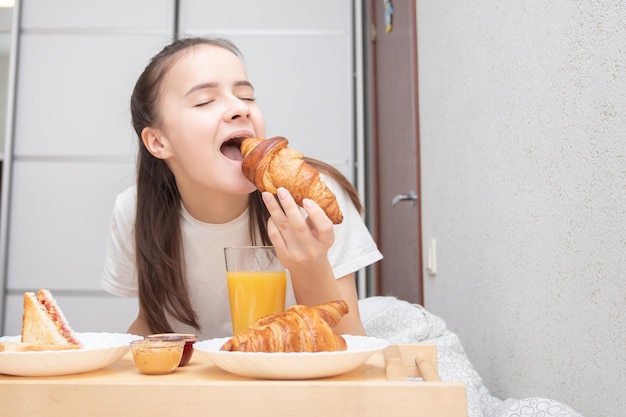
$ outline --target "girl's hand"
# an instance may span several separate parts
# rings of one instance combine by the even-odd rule
[[[308,216],[304,217],[291,195],[286,189],[280,187],[277,191],[278,202],[272,193],[264,192],[263,199],[271,216],[268,222],[268,234],[283,265],[289,270],[297,303],[311,306],[334,300],[343,299],[349,304],[350,311],[335,328],[337,332],[364,335],[365,331],[360,319],[354,273],[336,280],[328,258],[328,251],[334,242],[334,230],[333,223],[316,203],[309,199],[303,200],[303,206]]]
[[[287,189],[280,187],[277,191],[278,200],[269,192],[263,192],[263,199],[271,216],[268,222],[268,234],[281,260],[286,268],[294,271],[304,267],[312,262],[327,261],[327,252],[334,242],[334,231],[332,222],[325,213],[313,200],[303,199],[303,206],[308,216],[303,216],[298,206]]]

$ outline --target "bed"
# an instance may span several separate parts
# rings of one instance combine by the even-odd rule
[[[425,343],[437,345],[439,375],[442,381],[451,382],[461,382],[466,385],[467,395],[468,417],[584,417],[566,404],[547,398],[535,397],[519,399],[508,398],[503,400],[492,396],[479,375],[473,367],[465,353],[459,337],[448,329],[444,320],[430,313],[421,306],[391,297],[369,297],[359,301],[361,317],[368,336],[386,339],[393,343]]]

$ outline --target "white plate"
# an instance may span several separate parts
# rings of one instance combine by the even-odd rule
[[[0,374],[23,376],[45,376],[66,375],[93,371],[107,366],[118,360],[129,351],[131,340],[142,339],[142,337],[130,334],[106,333],[76,333],[78,338],[83,344],[84,348],[80,349],[56,351],[21,352],[0,352]],[[21,336],[0,337],[0,341],[20,341]]]
[[[202,341],[195,343],[195,349],[206,355],[215,365],[228,372],[250,378],[273,379],[308,379],[328,377],[348,372],[360,366],[376,352],[384,349],[390,344],[386,340],[370,337],[362,336],[342,335],[347,343],[347,350],[336,352],[296,353],[256,353],[220,351],[220,347],[229,339],[228,337]]]

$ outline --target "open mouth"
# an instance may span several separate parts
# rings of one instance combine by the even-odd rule
[[[243,159],[240,148],[243,141],[246,137],[236,137],[231,139],[230,139],[222,144],[220,150],[224,156],[225,156],[229,159],[237,161],[241,161]]]

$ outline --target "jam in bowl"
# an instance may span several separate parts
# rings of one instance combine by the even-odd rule
[[[184,366],[188,363],[192,356],[194,351],[194,345],[197,340],[197,336],[193,334],[171,333],[162,333],[158,334],[154,334],[145,336],[145,340],[156,341],[184,341],[185,343],[183,353],[178,366]]]

